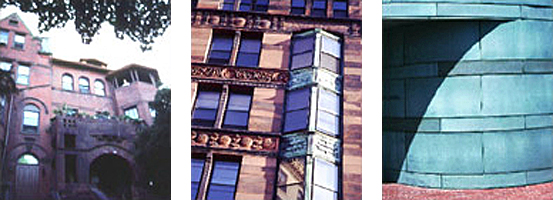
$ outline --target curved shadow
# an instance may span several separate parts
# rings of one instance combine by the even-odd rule
[[[460,61],[481,60],[480,41],[499,25],[508,21],[483,22],[479,21],[425,21],[385,20],[383,24],[383,154],[383,182],[398,182],[401,172],[407,170],[407,156],[415,135],[420,131],[434,132],[439,133],[439,119],[435,120],[431,117],[425,116],[434,111],[429,110],[436,94],[450,73]]]

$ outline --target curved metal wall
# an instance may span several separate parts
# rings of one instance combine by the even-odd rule
[[[452,20],[422,20],[404,15],[398,20],[384,16],[383,45],[383,180],[418,186],[440,188],[489,188],[517,186],[553,181],[553,21],[552,1],[525,1],[519,5],[512,1],[488,1],[485,6],[512,6],[525,7],[529,5],[540,5],[539,9],[544,9],[541,17],[527,18],[521,16],[501,21],[492,15],[474,18],[470,17]],[[419,6],[432,1],[402,1],[397,5],[406,6],[405,11],[412,4]],[[395,6],[395,1],[383,1],[384,12],[387,6]],[[435,4],[453,4],[461,1],[440,1],[445,3],[430,3]],[[481,6],[481,1],[473,1]]]

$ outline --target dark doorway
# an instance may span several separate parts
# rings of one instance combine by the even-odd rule
[[[131,199],[132,170],[128,162],[123,158],[119,156],[111,154],[109,155],[105,154],[97,158],[91,163],[90,170],[90,183],[95,186],[108,196],[114,199]]]

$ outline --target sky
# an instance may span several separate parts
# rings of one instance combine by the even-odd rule
[[[118,69],[133,63],[157,69],[162,82],[164,83],[164,87],[171,87],[170,73],[171,61],[170,63],[171,50],[170,46],[171,26],[167,28],[163,36],[156,38],[151,50],[144,52],[140,49],[140,43],[134,42],[128,38],[121,40],[116,38],[112,26],[106,23],[102,27],[89,45],[83,44],[80,35],[76,32],[73,21],[68,22],[64,28],[55,28],[41,34],[39,34],[38,28],[38,16],[31,13],[23,13],[17,7],[9,6],[0,11],[0,18],[5,18],[16,11],[25,24],[31,31],[34,36],[46,37],[50,37],[50,48],[53,53],[53,57],[65,60],[74,61],[78,61],[82,58],[95,58],[108,64],[108,68],[114,70]]]

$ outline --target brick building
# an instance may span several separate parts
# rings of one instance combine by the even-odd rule
[[[153,101],[157,88],[159,77],[155,69],[133,64],[114,71],[107,68],[107,64],[95,59],[82,59],[78,61],[69,61],[53,57],[47,45],[47,39],[34,36],[15,13],[0,21],[0,68],[11,71],[20,93],[16,95],[1,97],[0,118],[0,136],[2,143],[2,199],[82,199],[91,198],[100,192],[113,197],[136,197],[140,195],[138,184],[141,180],[140,172],[133,160],[133,139],[139,126],[152,123],[156,112],[149,108],[148,103]]]
[[[192,199],[361,199],[361,0],[199,0],[192,2],[192,64],[192,169]]]

